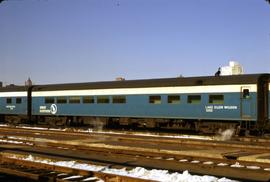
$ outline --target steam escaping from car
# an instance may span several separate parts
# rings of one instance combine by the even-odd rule
[[[230,128],[232,129],[227,129],[221,132],[219,132],[219,136],[217,138],[218,140],[225,141],[232,140],[230,139],[234,136],[235,132],[235,129],[234,129]]]
[[[102,131],[103,129],[104,123],[99,119],[101,118],[96,118],[92,121],[93,127],[94,129],[98,131]]]

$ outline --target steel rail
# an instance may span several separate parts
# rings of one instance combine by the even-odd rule
[[[189,146],[193,145],[194,148],[198,148],[207,147],[210,149],[216,148],[227,148],[247,151],[252,152],[270,152],[270,138],[269,140],[269,144],[267,139],[251,139],[247,141],[242,138],[238,141],[229,141],[207,140],[194,139],[180,138],[167,138],[160,136],[146,136],[127,134],[100,133],[96,132],[85,133],[85,132],[64,131],[60,130],[43,130],[19,128],[14,128],[0,127],[0,132],[13,132],[14,135],[21,133],[25,132],[28,134],[32,133],[33,134],[37,133],[47,135],[55,135],[60,136],[60,135],[72,137],[78,137],[105,136],[112,137],[116,140],[121,141],[135,142],[150,143],[157,143],[164,144],[179,145],[183,146],[184,145]]]
[[[68,167],[60,166],[49,164],[39,163],[32,161],[27,161],[19,159],[10,158],[0,155],[0,171],[5,174],[22,177],[30,179],[37,181],[50,181],[67,182],[69,178],[72,179],[72,176],[77,175],[81,176],[76,179],[76,181],[82,181],[85,179],[92,177],[94,181],[100,180],[112,182],[154,182],[153,180],[149,180],[132,177],[124,176],[115,174],[111,174],[102,172],[85,170],[81,169],[76,169]],[[60,173],[64,173],[64,176],[60,175]]]
[[[31,153],[34,151],[39,154],[52,155],[56,155],[64,157],[80,156],[80,159],[86,159],[99,162],[110,163],[129,166],[142,166],[148,168],[166,169],[173,171],[179,171],[188,170],[191,172],[199,174],[206,174],[218,176],[223,176],[236,179],[260,181],[268,181],[270,178],[270,172],[264,169],[270,169],[270,165],[262,163],[239,161],[235,160],[211,158],[210,157],[194,156],[187,154],[185,155],[170,153],[163,151],[136,150],[135,148],[128,149],[109,147],[111,148],[101,147],[87,147],[68,145],[69,144],[60,145],[56,145],[56,143],[46,143],[46,145],[31,147],[25,147],[17,149],[22,152]],[[248,166],[257,166],[258,169],[249,169]],[[231,167],[237,163],[239,163],[239,167]],[[59,149],[59,146],[65,149]],[[227,164],[223,166],[219,164]],[[74,151],[73,153],[69,151]]]

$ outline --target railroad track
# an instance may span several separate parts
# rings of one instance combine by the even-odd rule
[[[1,173],[4,173],[13,176],[17,176],[26,180],[39,181],[45,182],[46,181],[66,182],[71,181],[98,181],[121,182],[153,182],[153,180],[148,180],[131,177],[114,174],[111,174],[102,172],[94,171],[79,169],[75,169],[68,167],[53,165],[54,164],[40,163],[19,159],[6,157],[3,155],[1,155],[0,162],[0,169]]]
[[[106,148],[105,149],[99,148],[80,148],[76,146],[74,151],[74,146],[66,146],[68,145],[61,146],[62,150],[50,148],[48,146],[53,147],[50,143],[46,148],[42,147],[17,148],[16,150],[7,148],[4,150],[10,152],[10,151],[18,153],[24,152],[26,154],[46,155],[51,155],[61,157],[70,157],[78,155],[81,156],[76,160],[86,160],[95,161],[101,163],[107,163],[111,165],[115,165],[132,167],[141,166],[148,168],[167,169],[173,171],[183,171],[187,169],[194,173],[201,174],[206,174],[218,176],[223,176],[231,178],[245,180],[264,181],[268,181],[270,178],[270,165],[261,163],[249,162],[237,162],[234,160],[222,159],[218,159],[206,157],[199,157],[193,156],[172,154],[153,151],[140,151],[130,150],[130,151],[119,148],[110,149]],[[75,152],[66,152],[71,150]]]
[[[107,138],[109,137],[119,141],[153,143],[165,144],[178,145],[192,145],[199,148],[203,147],[214,148],[224,148],[228,147],[231,148],[248,150],[249,152],[254,151],[254,152],[259,151],[266,151],[266,152],[270,151],[270,138],[246,137],[235,137],[231,140],[227,141],[222,141],[219,136],[199,136],[191,135],[193,136],[184,135],[183,137],[178,135],[171,136],[157,135],[152,134],[148,135],[144,135],[144,133],[130,132],[119,132],[115,133],[111,132],[103,132],[97,131],[65,129],[45,128],[33,128],[35,129],[29,127],[25,128],[17,127],[6,127],[0,126],[0,130],[3,136],[3,132],[11,132],[15,135],[20,135],[24,133],[28,135],[32,134],[32,136],[43,135],[52,136],[56,135],[66,137],[80,137],[84,138],[86,137]]]
[[[13,153],[16,148],[15,153],[19,152],[28,153],[32,153],[36,155],[55,155],[63,157],[69,157],[80,156],[79,160],[87,160],[116,165],[121,166],[132,167],[141,166],[146,168],[167,169],[171,171],[179,171],[188,170],[197,174],[206,174],[218,176],[223,176],[234,179],[260,181],[269,181],[270,177],[270,163],[264,161],[250,160],[240,160],[240,158],[250,155],[255,155],[259,153],[270,151],[268,146],[247,144],[251,141],[245,143],[237,142],[230,143],[228,142],[197,140],[185,139],[186,140],[174,139],[161,139],[157,137],[145,137],[141,136],[137,137],[133,136],[129,138],[127,136],[110,134],[107,135],[103,134],[102,140],[88,139],[94,137],[94,133],[86,133],[38,130],[38,136],[50,135],[49,138],[36,140],[33,136],[29,137],[11,138],[6,137],[2,139],[2,143],[6,144],[10,141],[17,142],[16,147],[12,147]],[[158,146],[165,144],[171,146],[178,145],[184,149],[180,151]],[[33,131],[29,129],[21,130],[17,128],[12,128],[12,133],[18,132],[37,133],[37,129]],[[221,156],[211,152],[211,148],[220,150],[229,147],[232,146],[230,150],[224,150]],[[58,136],[58,139],[64,136],[68,136],[66,141],[63,137],[61,141],[50,138],[52,136]],[[12,149],[1,146],[1,151],[9,151]],[[154,147],[142,147],[142,145],[150,144],[151,141]],[[110,143],[105,142],[114,135],[114,140]],[[188,149],[192,147],[199,150],[192,152]],[[134,145],[122,145],[121,142],[125,143],[130,142]],[[209,150],[208,154],[201,149]],[[245,146],[249,150],[243,150]],[[201,150],[203,155],[199,154]],[[77,140],[72,137],[77,137]]]

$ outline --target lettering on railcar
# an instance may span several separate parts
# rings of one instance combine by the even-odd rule
[[[205,111],[208,112],[214,112],[214,110],[237,110],[238,107],[237,106],[229,105],[231,106],[226,105],[226,106],[221,105],[215,106],[211,105],[209,106],[205,106]]]
[[[235,110],[237,109],[237,106],[224,106],[224,109]]]
[[[205,106],[206,113],[207,112],[213,112],[213,106]]]
[[[7,105],[6,108],[10,110],[13,110],[17,107],[14,105]]]
[[[40,106],[39,112],[42,113],[50,113],[50,109],[46,109],[48,108],[45,106]]]

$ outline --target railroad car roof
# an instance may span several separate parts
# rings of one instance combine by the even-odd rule
[[[193,77],[188,77],[166,78],[156,79],[134,80],[112,81],[98,82],[78,83],[58,84],[42,85],[38,85],[33,87],[33,91],[40,91],[61,90],[74,90],[93,89],[97,89],[120,88],[133,88],[154,87],[158,87],[181,86],[186,86],[209,85],[218,85],[241,84],[248,84],[257,83],[260,78],[265,78],[269,80],[270,74],[250,74],[248,75],[242,75],[220,76],[215,76]]]
[[[28,86],[9,86],[5,87],[0,87],[0,92],[12,92],[23,91],[27,91],[28,90]]]

